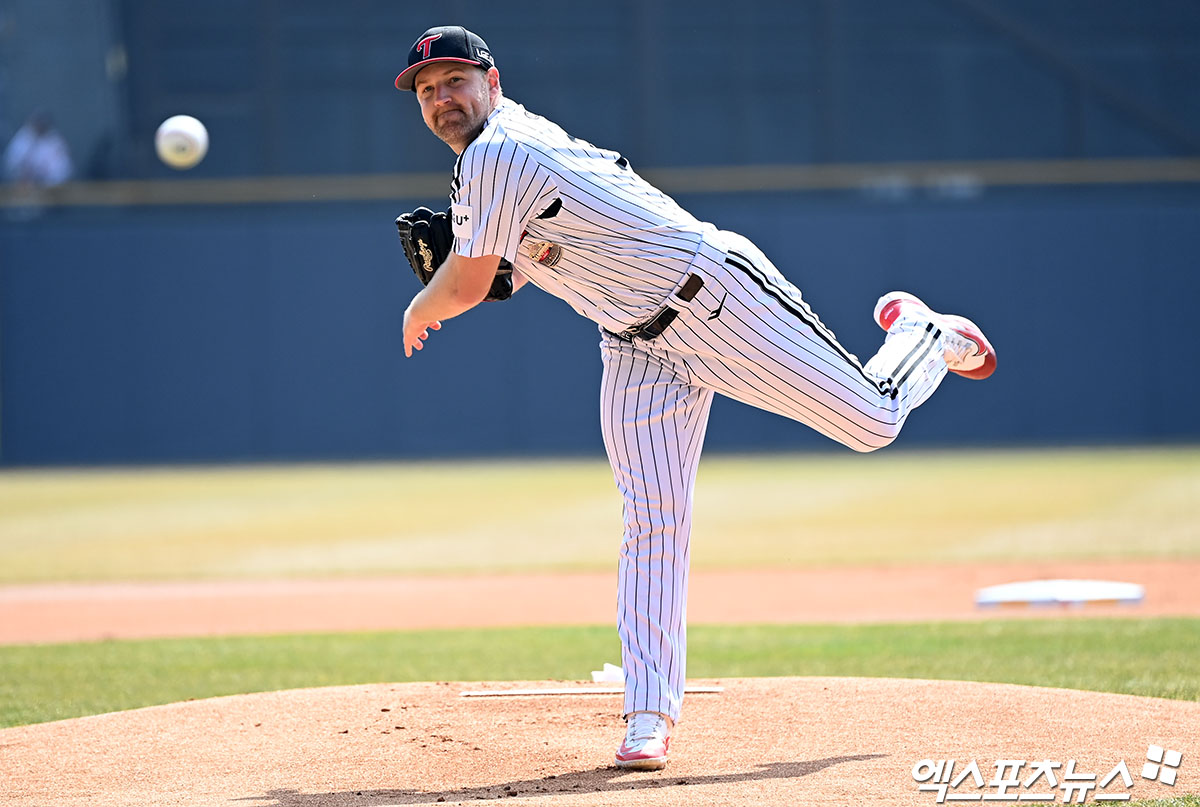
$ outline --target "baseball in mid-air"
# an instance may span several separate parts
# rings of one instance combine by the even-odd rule
[[[192,168],[204,158],[208,148],[208,132],[203,123],[194,117],[187,115],[175,115],[163,121],[156,132],[155,143],[157,154],[164,163],[173,168],[183,170]]]

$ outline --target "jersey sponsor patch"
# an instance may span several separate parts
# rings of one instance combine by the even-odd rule
[[[526,254],[532,259],[549,267],[554,267],[558,262],[561,257],[562,250],[560,246],[551,242],[541,241],[534,241],[525,246]]]
[[[469,205],[459,204],[452,204],[450,209],[451,215],[453,235],[458,238],[465,239],[469,239],[473,236],[472,217],[472,212]]]

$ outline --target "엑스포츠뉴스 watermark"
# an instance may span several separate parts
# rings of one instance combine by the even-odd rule
[[[1124,758],[1103,774],[1076,770],[1076,760],[1070,759],[1064,764],[1053,760],[1032,761],[1007,759],[994,761],[995,774],[988,780],[975,759],[961,767],[956,760],[923,759],[914,764],[912,775],[920,790],[936,794],[936,803],[979,802],[1050,803],[1074,804],[1130,801],[1135,781]],[[1182,752],[1151,744],[1141,771],[1141,778],[1174,786],[1182,760]]]

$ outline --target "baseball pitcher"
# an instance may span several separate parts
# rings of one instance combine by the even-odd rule
[[[661,769],[667,762],[671,733],[680,715],[685,678],[687,589],[693,489],[713,396],[718,393],[800,422],[857,451],[872,451],[893,442],[911,412],[929,398],[949,371],[974,380],[988,377],[996,367],[996,353],[978,327],[967,319],[936,313],[913,295],[895,291],[878,300],[873,316],[886,333],[881,349],[864,365],[843,348],[797,290],[749,239],[698,220],[637,174],[623,155],[588,144],[504,96],[492,53],[480,37],[459,26],[432,27],[415,41],[394,86],[415,93],[425,124],[456,153],[448,211],[421,209],[396,219],[407,257],[424,286],[404,311],[404,355],[419,351],[441,324],[486,300],[502,301],[528,282],[559,298],[599,325],[603,364],[601,430],[624,507],[624,534],[620,549],[618,619],[626,684],[623,712],[628,727],[615,759],[622,768]]]

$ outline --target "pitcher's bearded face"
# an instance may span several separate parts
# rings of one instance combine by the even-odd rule
[[[419,71],[414,82],[414,88],[420,104],[423,118],[431,131],[459,154],[481,132],[494,106],[494,101],[499,92],[498,80],[493,77],[494,71],[486,71],[476,66],[451,62],[437,62]]]

